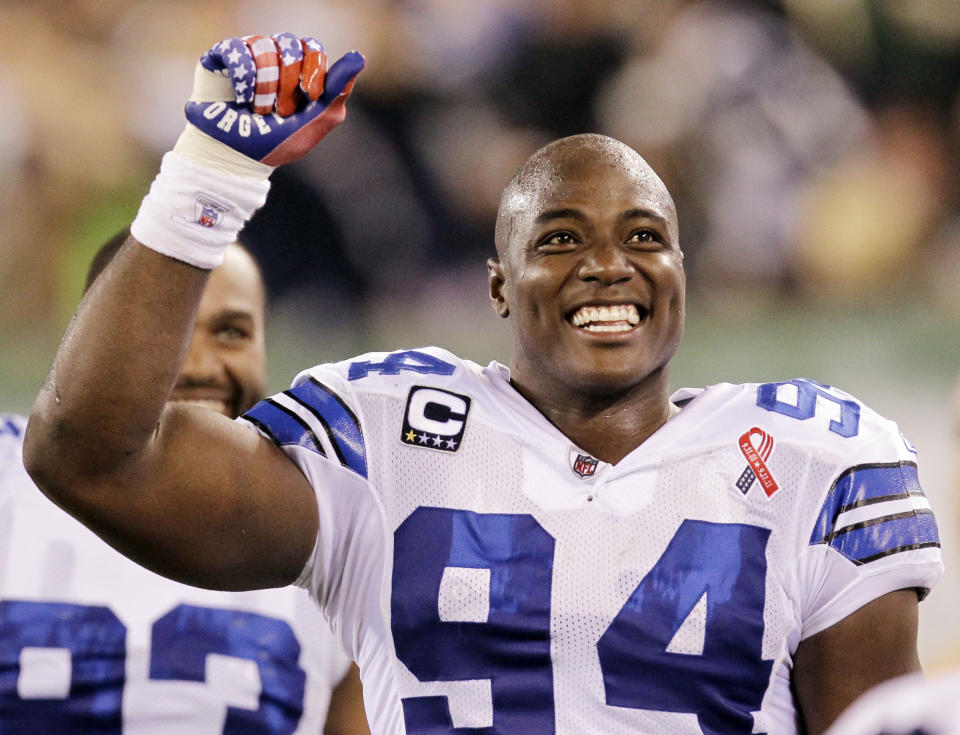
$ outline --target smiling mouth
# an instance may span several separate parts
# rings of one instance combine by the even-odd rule
[[[586,331],[598,333],[608,333],[629,331],[637,327],[647,316],[649,312],[647,308],[633,304],[619,304],[617,305],[589,305],[581,307],[571,314],[568,319],[573,326]]]

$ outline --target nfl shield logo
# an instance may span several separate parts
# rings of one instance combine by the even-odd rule
[[[578,454],[574,462],[572,470],[580,477],[583,478],[594,475],[598,464],[598,460],[588,455]]]
[[[212,227],[216,224],[218,217],[216,210],[211,207],[203,207],[198,222],[201,226],[208,227]]]
[[[220,224],[229,207],[203,195],[198,195],[195,202],[195,222],[203,227],[210,228]]]

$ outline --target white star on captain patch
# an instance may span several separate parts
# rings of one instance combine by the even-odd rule
[[[236,64],[241,57],[241,53],[237,49],[233,49],[232,51],[225,56],[230,64]]]
[[[454,440],[450,439],[447,439],[445,443],[449,449],[456,449],[457,445],[457,444]]]
[[[428,438],[426,434],[420,434],[418,437],[418,442],[422,444],[426,444],[428,440]]]
[[[434,446],[440,446],[442,443],[442,441],[439,435],[434,437],[431,440]]]

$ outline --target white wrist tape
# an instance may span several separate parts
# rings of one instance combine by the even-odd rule
[[[200,268],[211,269],[221,264],[226,247],[236,240],[238,232],[253,214],[265,202],[269,188],[269,166],[262,177],[240,176],[199,164],[172,150],[164,155],[161,167],[131,226],[131,233],[139,242],[156,251]]]

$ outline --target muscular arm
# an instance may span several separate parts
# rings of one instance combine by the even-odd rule
[[[362,686],[357,665],[353,663],[341,681],[333,690],[323,735],[369,735],[370,731],[364,709],[362,694]]]
[[[796,698],[808,733],[819,735],[861,694],[880,682],[903,674],[920,671],[920,665],[917,652],[918,599],[915,590],[899,590],[876,599],[829,628],[801,642],[795,655],[792,681]]]
[[[43,492],[126,555],[157,572],[194,585],[228,589],[280,586],[294,580],[312,548],[318,522],[311,488],[296,467],[271,443],[220,415],[201,409],[165,404],[183,360],[208,272],[152,251],[131,238],[87,294],[61,344],[52,369],[34,407],[23,447],[26,467]]]
[[[301,158],[346,116],[345,104],[365,60],[356,52],[348,52],[329,69],[317,39],[282,35],[224,39],[201,57],[186,110],[188,124],[160,171],[131,228],[152,250],[131,237],[85,297],[62,343],[52,370],[33,410],[24,449],[26,467],[42,491],[123,553],[158,573],[190,584],[223,589],[243,589],[284,585],[298,576],[314,542],[318,524],[312,488],[297,468],[273,444],[239,425],[202,409],[165,404],[185,355],[208,272],[189,263],[210,268],[266,196],[266,179],[272,168]],[[259,114],[275,109],[287,117],[251,117],[251,101]],[[262,66],[265,88],[252,86]]]

